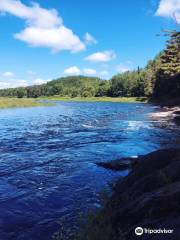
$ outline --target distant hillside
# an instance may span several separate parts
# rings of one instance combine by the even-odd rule
[[[68,77],[65,77],[54,80],[51,81],[46,84],[32,86],[15,88],[4,89],[0,90],[0,96],[3,97],[7,96],[16,97],[23,98],[21,97],[36,98],[42,96],[52,96],[56,95],[63,96],[75,97],[79,96],[83,97],[100,96],[107,95],[107,90],[109,89],[109,85],[110,85],[109,81],[102,80],[99,78],[94,77],[78,76],[72,76]]]
[[[50,91],[52,88],[50,95],[56,95],[75,97],[80,96],[85,97],[89,97],[93,96],[98,95],[99,90],[101,86],[108,85],[109,87],[109,82],[99,79],[101,78],[82,76],[73,76],[69,77],[65,77],[57,79],[47,83],[46,86]]]

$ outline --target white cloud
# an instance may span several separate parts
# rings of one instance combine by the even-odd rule
[[[106,70],[104,70],[100,72],[100,76],[108,76],[109,74],[110,73]]]
[[[128,66],[124,66],[126,65],[119,64],[116,68],[116,69],[119,73],[123,73],[131,70],[132,69]]]
[[[0,89],[8,88],[23,87],[28,86],[28,82],[26,80],[16,79],[7,79],[9,80],[0,81]]]
[[[85,68],[84,70],[83,68],[83,73],[86,75],[96,75],[97,73],[98,72],[94,69]]]
[[[15,87],[20,86],[28,86],[29,85],[27,81],[25,80],[17,80],[14,84],[14,86],[17,86]]]
[[[35,47],[45,47],[49,48],[54,52],[56,52],[64,50],[68,50],[72,52],[76,52],[81,51],[85,49],[85,44],[80,40],[78,36],[74,34],[72,30],[64,26],[62,18],[58,14],[58,12],[54,9],[48,9],[42,8],[36,3],[32,3],[31,6],[27,6],[19,0],[0,0],[0,12],[8,13],[20,18],[26,21],[27,27],[19,33],[17,33],[14,35],[16,39],[23,41],[29,45]]]
[[[64,70],[64,73],[67,75],[80,75],[81,74],[81,70],[76,66],[71,66],[73,67],[70,67]]]
[[[32,84],[37,85],[39,85],[47,83],[47,82],[51,80],[49,79],[45,80],[45,79],[38,78],[36,79],[32,82]]]
[[[5,82],[0,82],[0,89],[2,89],[9,88],[10,87],[9,83]]]
[[[116,71],[119,73],[123,73],[129,71],[133,70],[132,69],[133,62],[130,60],[125,61],[124,63],[120,63],[120,64],[116,66]]]
[[[116,58],[116,53],[115,55],[114,51],[110,50],[108,51],[101,52],[97,52],[93,54],[92,54],[85,58],[85,60],[92,62],[106,62],[110,61],[115,58]]]
[[[84,37],[85,43],[88,44],[97,44],[98,43],[96,39],[90,34],[87,32]]]
[[[7,71],[9,72],[5,72],[1,75],[3,75],[3,77],[8,77],[6,78],[12,77],[15,75],[13,74],[15,73],[11,72]]]
[[[47,83],[47,82],[51,80],[49,79],[45,79],[39,78],[32,80],[28,80],[15,78],[11,77],[13,78],[8,78],[4,79],[1,81],[0,82],[0,89],[9,88],[24,87],[34,85],[39,85]]]
[[[63,50],[69,50],[72,52],[77,52],[83,50],[84,50],[84,45],[77,36],[75,36],[71,30],[63,26],[59,26],[61,27],[48,29],[44,28],[32,27],[28,27],[24,30],[21,32],[17,34],[15,34],[15,38],[25,42],[34,47],[44,47],[51,48],[53,52],[57,52]]]
[[[97,73],[98,72],[94,69],[88,68],[81,69],[83,70],[80,69],[76,66],[72,66],[64,70],[64,74],[67,75],[78,75],[82,74],[87,75],[96,75]]]
[[[177,22],[180,23],[180,0],[161,0],[159,4],[158,8],[156,12],[156,16],[160,16],[165,17],[176,19]]]
[[[44,28],[50,28],[58,25],[62,23],[62,19],[58,16],[58,12],[54,9],[50,10],[45,9],[40,7],[38,3],[32,3],[32,6],[27,6],[24,4],[19,0],[1,0],[0,3],[0,9],[2,12],[6,12],[11,14],[22,19],[26,20],[28,25],[31,25]]]

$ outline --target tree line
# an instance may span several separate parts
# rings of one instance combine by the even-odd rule
[[[95,77],[77,76],[72,76],[60,78],[41,85],[32,86],[15,88],[3,89],[0,90],[0,97],[16,97],[20,98],[24,97],[31,98],[37,98],[43,96],[52,96],[56,95],[63,96],[67,96],[72,98],[77,97],[100,97],[104,96],[115,97],[143,97],[141,96],[152,97],[171,96],[173,97],[180,96],[180,32],[176,31],[165,31],[164,35],[168,37],[166,48],[153,59],[148,62],[145,68],[139,68],[133,71],[128,71],[124,73],[120,73],[114,76],[109,80],[104,80]]]

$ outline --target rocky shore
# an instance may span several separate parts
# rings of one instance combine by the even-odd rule
[[[114,170],[131,169],[128,176],[118,181],[113,188],[113,192],[111,197],[91,222],[89,227],[93,229],[93,233],[88,233],[84,239],[105,240],[130,240],[139,239],[176,240],[180,239],[180,149],[162,149],[146,155],[140,156],[136,159],[132,158],[125,158],[105,163],[97,163],[97,165],[109,169]],[[135,233],[136,227],[141,227],[145,230],[157,230],[161,231],[168,230],[172,230],[170,233],[145,233],[139,237]],[[94,236],[91,235],[95,232]]]
[[[154,112],[150,114],[149,115],[150,119],[155,120],[170,120],[170,121],[172,120],[176,122],[178,124],[180,124],[180,107],[178,106],[174,107],[162,107],[160,111]]]

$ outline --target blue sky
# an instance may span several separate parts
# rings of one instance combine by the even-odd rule
[[[127,1],[113,0],[100,1],[94,0],[52,0],[36,0],[32,2],[27,0],[0,0],[0,84],[0,88],[38,84],[66,75],[77,75],[81,74],[93,76],[97,76],[108,79],[116,73],[137,68],[137,66],[143,67],[149,59],[152,59],[165,45],[165,38],[162,36],[157,36],[163,28],[168,28],[173,29],[177,27],[173,17],[180,23],[180,0],[125,0]]]

